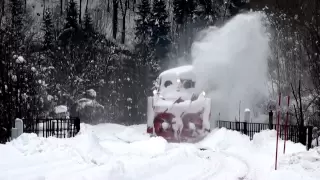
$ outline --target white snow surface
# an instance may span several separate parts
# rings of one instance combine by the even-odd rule
[[[181,66],[173,68],[170,69],[163,72],[159,75],[159,77],[168,76],[174,76],[187,75],[185,76],[191,75],[189,74],[193,72],[193,66],[189,65],[184,65],[186,66]]]
[[[87,179],[102,180],[108,179],[113,180],[155,180],[159,179],[174,180],[180,179],[187,180],[202,180],[206,179],[219,180],[237,180],[241,179],[254,180],[281,180],[285,179],[296,180],[313,180],[320,179],[320,149],[313,149],[307,152],[304,146],[287,141],[286,154],[282,154],[283,140],[279,144],[279,159],[278,170],[274,171],[275,139],[275,131],[267,130],[255,135],[251,142],[248,137],[237,132],[224,129],[216,129],[202,141],[196,144],[177,143],[169,143],[161,137],[150,137],[145,133],[146,125],[125,126],[113,124],[103,124],[92,126],[81,123],[81,133],[75,137],[67,139],[49,138],[38,137],[34,134],[23,134],[18,138],[4,145],[0,145],[0,179],[25,180],[57,180]],[[208,150],[202,151],[198,148],[207,148]]]

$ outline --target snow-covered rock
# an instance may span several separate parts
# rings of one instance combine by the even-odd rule
[[[68,107],[64,105],[61,105],[54,107],[54,113],[55,117],[59,118],[61,117],[65,117],[69,116]]]
[[[68,110],[67,106],[63,105],[59,105],[61,106],[56,106],[54,109],[54,111],[56,114],[63,113],[67,112]]]
[[[16,64],[17,62],[18,64],[26,62],[24,58],[22,57],[24,56],[18,56],[16,60]]]
[[[101,118],[103,118],[103,113],[104,107],[95,100],[95,99],[82,98],[78,100],[72,105],[70,112],[72,117],[73,116],[76,116],[80,118],[81,122],[92,124],[94,124],[98,123]]]
[[[87,97],[91,99],[95,99],[97,95],[96,91],[92,89],[88,89],[90,90],[87,90],[85,94],[86,94]]]

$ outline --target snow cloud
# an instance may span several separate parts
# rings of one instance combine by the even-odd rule
[[[270,52],[269,49],[269,35],[265,23],[265,14],[257,12],[249,12],[251,13],[241,14],[236,16],[221,27],[212,27],[207,29],[201,33],[201,39],[193,44],[192,51],[193,66],[197,77],[197,82],[196,87],[200,90],[205,89],[212,100],[212,116],[214,120],[218,119],[231,121],[239,117],[239,105],[241,101],[241,113],[240,118],[243,119],[243,113],[246,108],[251,108],[263,98],[268,95],[267,80],[268,57]]]

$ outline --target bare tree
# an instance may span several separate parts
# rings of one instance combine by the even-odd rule
[[[80,0],[79,5],[79,24],[81,28],[82,22],[81,24],[82,14],[82,0]]]
[[[113,38],[116,39],[118,30],[118,6],[119,0],[113,0],[113,15],[112,24],[113,30],[112,28],[113,32]]]
[[[126,26],[126,19],[127,11],[129,7],[129,0],[120,0],[120,4],[122,13],[122,26],[121,39],[121,43],[124,44],[125,42]]]
[[[110,0],[107,0],[107,12],[110,12]]]
[[[62,17],[63,13],[63,0],[60,0],[60,14]]]
[[[1,12],[0,20],[1,22],[2,18],[5,14],[5,0],[2,0],[1,3]]]

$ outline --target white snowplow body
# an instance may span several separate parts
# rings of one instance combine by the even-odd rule
[[[168,140],[174,139],[180,142],[181,138],[189,139],[195,137],[193,136],[201,137],[205,136],[210,130],[210,123],[211,99],[206,97],[204,93],[195,93],[195,77],[192,71],[192,66],[181,66],[183,67],[174,68],[164,72],[159,75],[157,88],[154,92],[154,97],[148,97],[147,120],[147,124],[148,128],[147,132],[154,135],[162,136]]]

